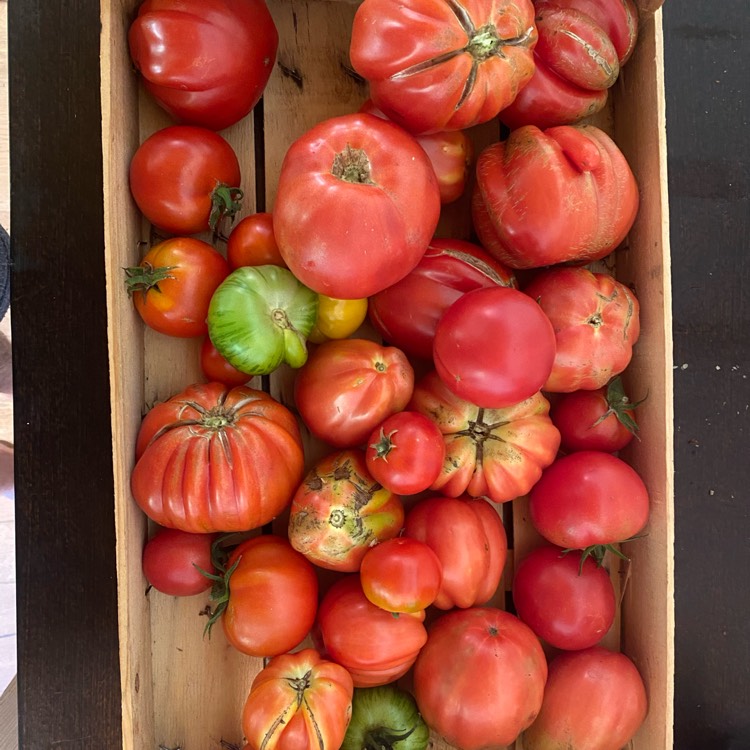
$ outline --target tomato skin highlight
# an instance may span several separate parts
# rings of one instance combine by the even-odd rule
[[[235,224],[231,231],[227,240],[227,260],[232,270],[245,266],[276,265],[286,267],[275,239],[272,214],[267,212],[259,212],[245,217]]]

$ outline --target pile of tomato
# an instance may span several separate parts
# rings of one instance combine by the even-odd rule
[[[638,538],[648,523],[649,495],[640,475],[617,454],[636,434],[635,407],[621,384],[641,329],[635,292],[595,265],[622,245],[639,211],[638,185],[621,150],[603,130],[579,120],[598,111],[636,43],[637,14],[631,0],[486,0],[467,4],[418,0],[363,0],[353,19],[350,64],[371,86],[360,111],[323,120],[287,147],[272,211],[234,220],[243,200],[239,159],[219,131],[247,116],[257,103],[274,66],[279,35],[263,0],[145,0],[130,30],[130,51],[147,89],[176,121],[143,141],[131,159],[130,188],[137,206],[161,238],[126,275],[126,286],[145,324],[166,336],[201,338],[202,381],[148,410],[138,435],[130,487],[135,501],[154,523],[143,553],[143,573],[160,596],[212,596],[207,631],[219,624],[234,649],[268,660],[250,688],[241,722],[248,748],[400,747],[425,750],[430,730],[460,750],[510,745],[520,736],[526,750],[618,750],[631,739],[647,715],[646,688],[632,661],[599,645],[615,620],[618,604],[607,567],[622,541]],[[530,521],[543,541],[515,566],[511,612],[493,605],[509,552],[501,505],[528,496]],[[469,191],[473,240],[435,237],[442,207]],[[287,405],[249,382],[284,369],[293,376],[293,400]],[[474,155],[469,129],[498,117],[508,128],[505,137]]]

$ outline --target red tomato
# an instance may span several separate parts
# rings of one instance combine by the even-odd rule
[[[236,269],[243,266],[250,266],[271,265],[286,266],[276,243],[273,227],[273,217],[271,213],[262,212],[246,216],[233,227],[227,241],[227,259],[231,269]]]
[[[315,436],[336,447],[349,447],[362,445],[373,430],[390,415],[404,409],[412,394],[414,383],[414,371],[405,354],[398,348],[383,346],[367,339],[340,339],[325,342],[312,351],[305,365],[297,371],[294,387],[295,403],[305,424]]]
[[[580,390],[560,395],[551,408],[550,417],[561,434],[561,449],[567,453],[583,450],[595,450],[609,452],[617,452],[630,443],[638,431],[634,410],[642,401],[633,402],[626,396],[620,377],[616,377],[607,385],[595,390]]]
[[[440,561],[442,570],[440,589],[433,605],[439,609],[464,608],[486,603],[496,591],[501,578],[507,555],[507,538],[503,524],[496,510],[483,498],[453,498],[434,496],[420,501],[408,511],[404,527],[404,536],[426,543],[435,553]]]
[[[228,388],[219,383],[194,384],[168,400],[153,407],[144,418],[137,438],[136,463],[131,475],[131,488],[134,499],[142,510],[160,525],[191,532],[246,531],[267,524],[286,506],[303,476],[304,458],[298,425],[291,411],[265,392],[246,387]]]
[[[518,290],[505,287],[491,287],[467,292],[450,306],[437,324],[433,345],[433,359],[438,375],[452,393],[483,408],[497,409],[514,406],[538,393],[549,377],[555,358],[555,333],[548,318],[535,302]]]
[[[243,732],[248,741],[247,747],[253,750],[281,750],[286,747],[300,750],[335,750],[341,746],[352,714],[353,682],[347,670],[338,664],[324,659],[313,649],[304,649],[298,652],[276,656],[258,673],[254,679],[242,713]]]
[[[565,549],[584,549],[594,546],[609,545],[632,538],[642,530],[647,523],[649,511],[649,498],[646,486],[636,471],[622,460],[608,453],[593,451],[580,451],[558,459],[546,469],[530,493],[530,520],[539,533],[548,541]]]
[[[177,125],[158,130],[142,143],[131,160],[129,173],[131,193],[139,209],[150,222],[164,232],[177,235],[190,235],[216,228],[221,218],[233,216],[238,209],[242,194],[239,188],[241,177],[238,159],[230,144],[216,133],[202,127]]]
[[[537,40],[532,0],[506,0],[460,5],[460,12],[449,3],[431,3],[426,0],[365,0],[358,9],[353,22],[350,49],[351,66],[368,81],[372,101],[390,119],[416,134],[467,128],[492,119],[515,98],[518,92],[530,79],[534,71],[533,50]]]
[[[556,354],[553,367],[544,389],[550,392],[569,392],[577,390],[595,390],[605,385],[613,376],[623,372],[631,360],[633,347],[640,335],[639,303],[632,290],[606,273],[593,273],[588,268],[553,268],[541,273],[525,287],[524,292],[537,302],[551,322],[554,329],[556,341]]]
[[[404,536],[388,540],[369,548],[362,560],[360,571],[360,578],[363,591],[368,600],[379,607],[391,612],[417,613],[431,605],[435,601],[440,591],[442,574],[442,565],[439,558],[429,545],[417,539]]]
[[[288,150],[281,167],[274,211],[274,230],[281,254],[289,268],[302,283],[319,293],[338,299],[358,299],[368,297],[401,279],[416,265],[430,242],[438,223],[441,206],[437,179],[426,153],[410,135],[394,124],[369,114],[351,114],[325,120],[300,137]]]
[[[613,625],[616,609],[614,589],[608,571],[589,558],[583,560],[575,553],[565,554],[559,547],[544,545],[531,551],[516,568],[512,590],[513,600],[517,616],[535,632],[537,636],[556,648],[568,650],[578,650],[598,644]]]
[[[328,657],[345,667],[352,676],[355,687],[372,687],[392,682],[407,673],[427,639],[427,633],[423,624],[424,612],[413,613],[392,613],[372,604],[363,593],[358,575],[351,575],[333,584],[321,601],[318,614],[320,635]]]
[[[228,642],[242,653],[258,657],[276,656],[294,648],[306,637],[314,622],[318,603],[318,580],[313,566],[284,539],[271,535],[261,535],[242,542],[230,555],[226,565],[227,571],[231,571],[228,584],[228,600],[223,610],[222,623]]]
[[[648,703],[645,686],[637,668],[627,656],[597,646],[581,651],[562,654],[551,660],[542,708],[534,723],[523,733],[523,747],[527,750],[566,750],[573,747],[577,750],[619,750],[628,744],[646,718]]]
[[[373,545],[396,536],[403,525],[404,511],[400,497],[378,484],[368,472],[364,452],[358,449],[350,449],[328,455],[317,461],[298,488],[292,499],[288,530],[288,535],[293,547],[314,563],[324,568],[349,572],[357,571],[366,552]]]
[[[142,556],[142,566],[144,575],[151,586],[164,594],[175,596],[188,596],[200,594],[212,587],[213,581],[200,571],[215,575],[211,552],[215,536],[210,534],[193,534],[174,529],[160,528],[145,544]]]
[[[547,664],[540,643],[530,628],[512,615],[496,608],[477,607],[444,613],[431,627],[426,645],[422,648],[414,666],[414,693],[420,712],[427,724],[449,744],[464,750],[480,750],[484,748],[511,745],[522,731],[532,723],[541,706],[547,674]]]
[[[505,409],[484,409],[453,395],[434,370],[419,380],[407,408],[422,413],[434,421],[441,430],[446,447],[446,457],[441,475],[431,488],[445,495],[456,497],[465,493],[475,497],[485,496],[494,502],[501,503],[526,494],[540,477],[543,469],[551,464],[557,455],[560,439],[559,433],[548,417],[549,403],[540,392],[520,403]]]
[[[410,355],[428,360],[432,359],[434,333],[438,322],[447,308],[463,294],[474,289],[497,286],[516,287],[516,281],[513,273],[478,246],[462,240],[448,239],[434,239],[415,268],[403,279],[371,297],[369,307],[370,321],[386,341]]]
[[[443,467],[445,455],[445,446],[441,431],[433,421],[419,412],[403,411],[392,415],[370,434],[366,451],[367,467],[374,478],[387,489],[402,495],[412,495],[428,489],[437,479]]]
[[[218,382],[230,387],[234,387],[246,384],[253,377],[233,367],[217,350],[207,335],[202,342],[200,357],[201,369],[206,379],[210,382]]]
[[[534,268],[571,261],[586,262],[605,257],[621,243],[635,220],[639,202],[638,188],[627,161],[615,143],[601,129],[589,125],[553,127],[543,131],[534,126],[525,126],[511,132],[507,140],[490,145],[478,157],[476,169],[476,180],[472,203],[474,227],[482,245],[493,255],[512,268]]]
[[[144,0],[128,33],[129,50],[135,67],[142,75],[145,88],[167,112],[180,121],[217,130],[223,129],[242,119],[258,102],[274,66],[278,42],[278,32],[264,0]]]

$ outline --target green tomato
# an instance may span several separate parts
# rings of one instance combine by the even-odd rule
[[[209,336],[217,351],[235,368],[250,375],[270,374],[284,362],[293,368],[300,368],[307,360],[307,338],[317,320],[318,295],[304,285],[286,268],[271,265],[249,267],[241,267],[232,272],[217,288],[210,302],[207,319]]]
[[[369,688],[355,688],[352,703],[352,717],[340,750],[425,750],[429,741],[429,729],[420,714],[415,700],[411,694],[393,684]]]

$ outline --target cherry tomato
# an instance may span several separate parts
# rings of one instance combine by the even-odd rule
[[[143,550],[142,561],[143,572],[149,584],[162,593],[173,596],[189,596],[203,593],[212,587],[213,581],[200,571],[212,574],[216,573],[212,560],[212,545],[216,538],[214,534],[199,534],[184,532],[176,529],[160,528],[146,543]]]
[[[201,369],[207,381],[221,383],[229,387],[234,387],[246,384],[253,377],[233,367],[218,351],[207,335],[201,344],[200,359]]]
[[[413,411],[402,411],[392,415],[371,433],[366,451],[367,465],[373,477],[389,490],[402,495],[411,495],[429,489],[436,480],[442,470],[445,457],[445,445],[441,431],[433,421],[423,414]]]
[[[273,265],[286,266],[276,243],[273,227],[273,214],[264,212],[260,212],[245,217],[233,227],[227,241],[227,259],[231,269],[236,269],[243,266],[250,266]]]
[[[216,289],[227,276],[230,269],[224,257],[209,244],[194,238],[179,237],[166,240],[150,248],[137,267],[126,268],[126,286],[133,299],[134,306],[145,323],[158,332],[172,336],[189,338],[205,335],[207,331],[207,315],[212,295]]]
[[[314,343],[322,343],[327,340],[347,338],[358,330],[367,316],[368,304],[368,299],[336,299],[320,294],[319,299],[318,310],[316,323],[307,339]]]

